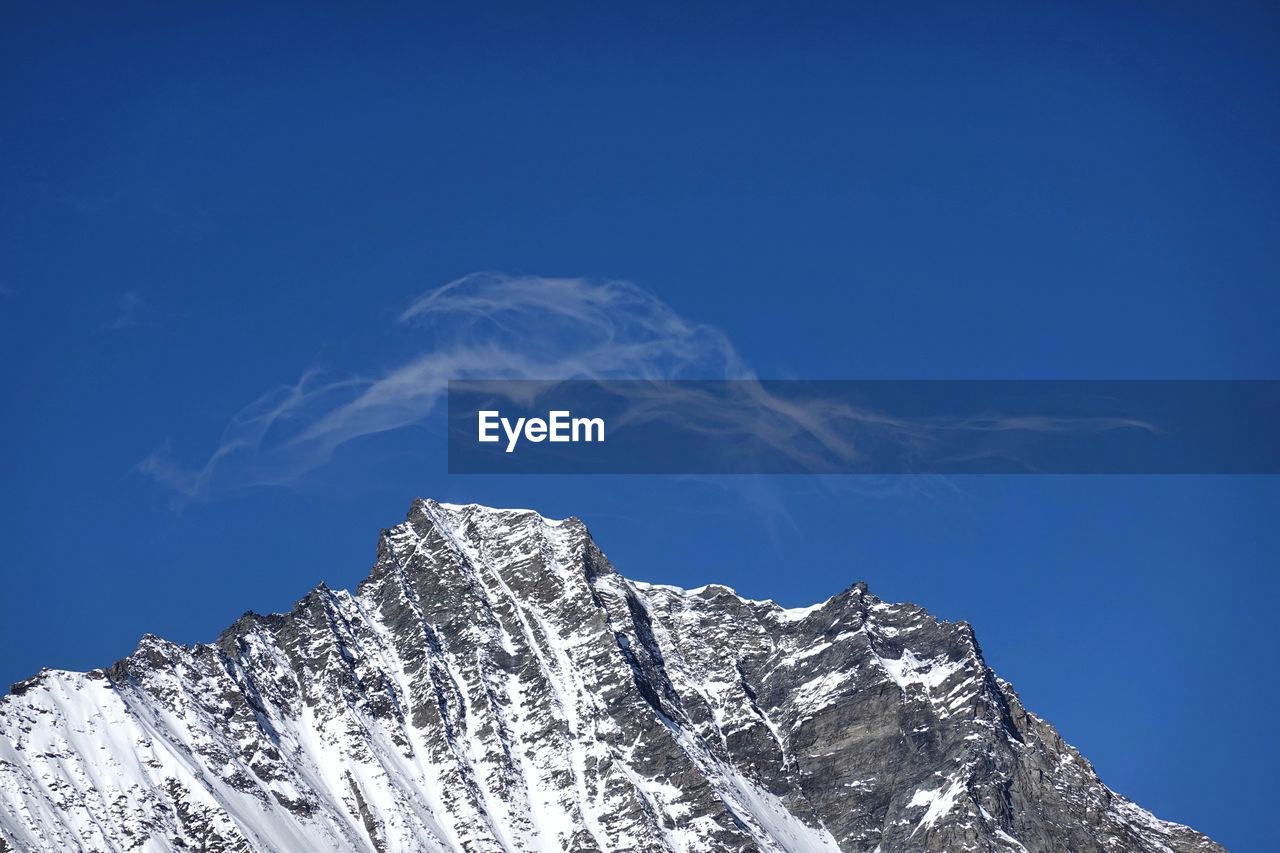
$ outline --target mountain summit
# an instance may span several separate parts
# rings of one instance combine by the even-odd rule
[[[579,520],[550,521],[534,512],[419,501],[402,524],[382,532],[376,565],[354,594],[319,585],[286,614],[244,615],[211,644],[180,646],[147,634],[133,654],[108,669],[79,673],[44,670],[0,700],[0,851],[599,851],[1178,851],[1219,851],[1223,848],[1190,829],[1161,820],[1104,786],[1090,765],[988,668],[969,625],[938,621],[916,605],[883,603],[860,583],[820,605],[794,610],[744,598],[717,584],[693,590],[631,582],[616,572]]]

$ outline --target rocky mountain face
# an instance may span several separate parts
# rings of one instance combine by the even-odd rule
[[[629,581],[614,570],[579,520],[548,521],[534,512],[424,502],[415,502],[405,522],[382,533],[376,566],[354,594],[320,585],[285,615],[245,615],[210,645],[179,646],[148,634],[133,654],[106,670],[78,673],[44,670],[0,701],[0,851],[702,851],[1219,851],[1219,846],[1192,830],[1161,820],[1105,787],[1088,763],[986,666],[970,626],[939,621],[917,606],[882,602],[860,583],[820,605],[796,610],[745,599],[721,585],[688,590]]]

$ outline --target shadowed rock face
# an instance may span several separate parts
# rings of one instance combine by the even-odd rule
[[[988,669],[969,625],[940,622],[916,606],[881,602],[860,583],[817,607],[794,610],[741,598],[723,586],[686,590],[629,581],[615,571],[578,520],[550,521],[532,512],[417,501],[403,523],[382,533],[376,565],[354,595],[318,586],[285,615],[244,615],[213,644],[184,647],[147,635],[132,655],[108,669],[82,674],[45,670],[0,701],[0,850],[427,851],[1214,851],[1223,849],[1191,829],[1164,822],[1103,786],[1089,763]]]

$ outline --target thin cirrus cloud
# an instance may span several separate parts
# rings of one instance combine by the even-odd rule
[[[249,487],[287,484],[327,463],[338,448],[363,437],[422,423],[440,409],[450,379],[586,379],[751,378],[751,372],[721,330],[685,319],[648,291],[623,281],[473,274],[428,292],[415,299],[398,317],[397,324],[422,335],[423,350],[378,375],[339,374],[314,369],[303,374],[296,383],[271,389],[236,414],[225,429],[218,446],[203,464],[189,468],[178,460],[168,443],[141,462],[138,469],[187,499],[208,499]]]
[[[799,470],[821,472],[866,458],[867,448],[888,448],[891,453],[925,457],[956,430],[992,436],[1007,432],[1040,433],[1146,426],[1133,420],[990,416],[937,420],[904,419],[832,399],[783,399],[761,383],[721,329],[682,317],[653,294],[628,282],[476,273],[418,296],[397,318],[396,324],[421,336],[424,345],[415,355],[374,376],[309,370],[296,383],[271,389],[231,418],[216,449],[201,466],[184,467],[167,444],[140,463],[140,470],[187,499],[208,499],[249,487],[288,484],[329,462],[337,449],[361,438],[427,422],[442,409],[450,380],[600,380],[731,379],[732,406],[694,386],[628,383],[619,424],[664,421],[735,446],[762,448]],[[984,447],[983,454],[1002,452],[998,443]]]

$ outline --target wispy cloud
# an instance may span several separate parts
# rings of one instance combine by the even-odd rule
[[[166,444],[142,462],[139,469],[190,499],[208,498],[245,487],[286,484],[326,463],[337,448],[359,438],[423,422],[438,409],[451,379],[670,378],[747,378],[752,374],[725,335],[716,328],[684,319],[653,294],[628,282],[476,273],[417,297],[401,314],[396,323],[421,335],[422,348],[416,355],[375,376],[310,370],[295,383],[270,390],[239,412],[228,425],[216,450],[200,467],[185,467]]]
[[[422,345],[416,354],[375,375],[309,370],[294,383],[270,390],[238,413],[227,426],[217,448],[200,467],[184,467],[167,444],[141,463],[141,470],[190,500],[208,498],[247,487],[288,484],[329,461],[337,449],[360,438],[426,422],[441,406],[450,380],[484,379],[591,380],[736,379],[735,390],[752,415],[744,420],[740,404],[726,417],[722,399],[700,398],[696,388],[681,394],[666,386],[654,397],[640,382],[623,418],[635,422],[678,418],[683,429],[729,438],[745,437],[814,470],[829,470],[830,459],[857,460],[865,442],[925,451],[941,430],[1052,432],[1073,429],[1098,430],[1131,423],[1090,420],[978,418],[940,422],[905,420],[829,400],[790,401],[770,393],[720,329],[684,318],[650,292],[627,282],[482,274],[462,278],[415,298],[398,317],[397,325],[420,336]]]

